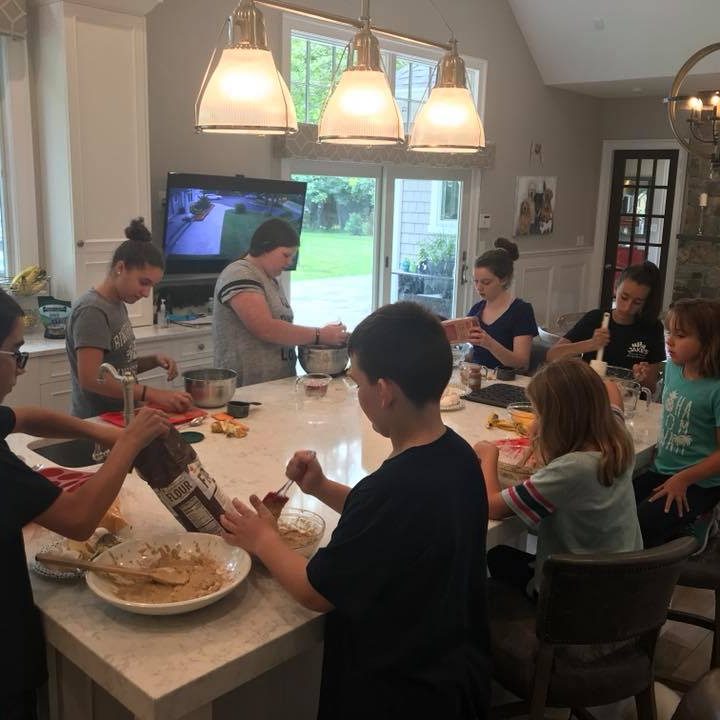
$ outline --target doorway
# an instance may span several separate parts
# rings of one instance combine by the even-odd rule
[[[630,149],[613,151],[611,181],[600,298],[600,306],[604,308],[611,306],[618,277],[623,270],[630,265],[651,261],[659,267],[663,286],[666,286],[666,276],[671,246],[673,213],[678,165],[679,151],[675,149]]]

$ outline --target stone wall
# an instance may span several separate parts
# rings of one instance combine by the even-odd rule
[[[710,162],[694,156],[689,156],[684,204],[678,247],[673,294],[673,300],[685,297],[699,297],[720,299],[720,180],[709,180]],[[708,193],[708,203],[703,215],[702,232],[700,235],[700,218],[699,197],[702,192]]]

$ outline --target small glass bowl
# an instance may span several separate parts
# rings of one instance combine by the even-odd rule
[[[293,549],[308,558],[315,553],[324,535],[326,526],[325,520],[318,514],[308,510],[290,507],[292,508],[285,508],[278,519],[278,529],[283,540]]]
[[[507,406],[507,410],[512,420],[515,424],[520,426],[527,432],[532,424],[535,420],[535,415],[531,403],[514,403]]]

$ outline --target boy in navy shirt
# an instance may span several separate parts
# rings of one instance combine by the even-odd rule
[[[227,540],[256,554],[290,593],[306,607],[328,613],[319,718],[330,720],[402,718],[486,718],[490,679],[485,590],[486,562],[487,501],[482,474],[472,448],[442,422],[438,403],[451,374],[452,356],[440,323],[416,303],[399,303],[381,308],[359,324],[350,338],[351,374],[358,385],[358,401],[377,432],[391,440],[392,453],[379,468],[352,488],[326,478],[312,451],[298,451],[288,464],[287,473],[302,489],[342,514],[329,544],[308,561],[283,543],[259,498],[251,497],[255,512],[236,499],[223,521]]]

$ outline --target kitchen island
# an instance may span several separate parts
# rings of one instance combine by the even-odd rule
[[[203,720],[231,718],[315,718],[323,635],[323,617],[300,607],[256,561],[247,580],[227,597],[206,608],[184,615],[160,617],[133,615],[112,607],[93,595],[84,583],[60,584],[32,576],[35,601],[43,614],[49,651],[51,716],[56,720],[128,720]],[[210,433],[209,422],[199,427],[206,439],[195,447],[206,469],[227,494],[245,499],[251,492],[261,496],[283,484],[285,463],[296,449],[314,449],[328,477],[353,485],[380,465],[391,449],[388,441],[375,433],[359,407],[353,383],[347,378],[334,379],[324,399],[305,398],[296,393],[295,378],[237,389],[236,399],[262,402],[262,407],[253,407],[246,421],[251,433],[241,440]],[[150,489],[135,473],[129,476],[120,495],[123,512],[131,524],[133,538],[181,529]],[[496,409],[466,401],[464,409],[443,414],[446,423],[469,441],[509,437],[508,432],[485,429],[487,416]],[[640,411],[634,422],[646,441],[637,445],[639,466],[648,463],[659,416],[659,405],[647,413]],[[489,523],[488,544],[516,543],[524,536],[520,522],[514,519]],[[326,519],[326,543],[339,516],[295,488],[288,505],[316,511]],[[47,462],[28,448],[29,436],[10,435],[9,444],[30,465]],[[46,531],[33,525],[25,530],[29,558],[53,537]]]

